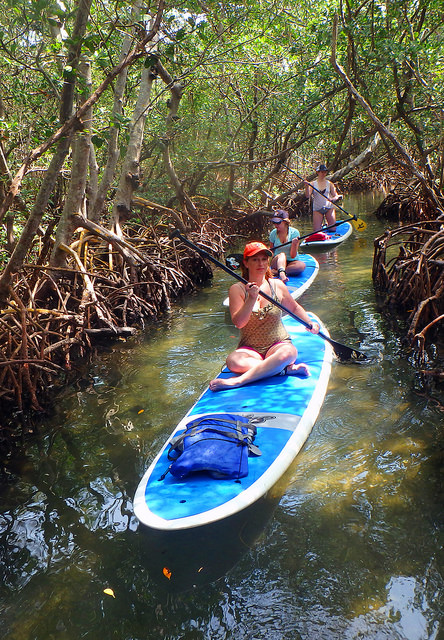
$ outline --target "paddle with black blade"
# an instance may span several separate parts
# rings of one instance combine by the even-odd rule
[[[356,230],[361,231],[366,229],[367,225],[364,221],[356,216],[351,214],[344,209],[336,202],[332,200],[327,197],[319,190],[310,183],[310,187],[321,195],[327,200],[344,213],[350,217],[349,220],[342,221],[345,222],[351,221]],[[283,162],[282,165],[291,172],[302,181],[305,182],[305,179],[292,169],[285,164]]]
[[[248,286],[248,281],[239,275],[215,258],[205,250],[200,248],[185,237],[176,229],[169,235],[170,239],[178,238],[185,244],[199,253],[203,257],[207,259],[233,277]],[[336,355],[341,361],[354,360],[362,361],[368,359],[364,353],[335,341],[321,331],[317,335],[331,344]],[[289,310],[279,302],[264,292],[260,290],[259,294],[267,300],[310,330],[311,325],[300,318]]]
[[[228,254],[225,261],[228,266],[233,269],[237,269],[240,265],[243,259],[243,254],[238,253]],[[331,225],[324,227],[322,227],[321,231],[325,231],[333,227],[336,227],[349,221],[347,220],[341,220]],[[313,232],[309,232],[311,233],[298,237],[299,241],[306,239],[313,235]],[[277,246],[279,250],[284,246],[292,244],[292,240],[289,241]]]

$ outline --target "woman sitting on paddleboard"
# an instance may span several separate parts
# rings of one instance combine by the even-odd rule
[[[322,229],[324,217],[326,218],[327,226],[334,225],[336,221],[335,210],[332,203],[343,197],[338,193],[334,184],[326,179],[327,173],[327,168],[325,164],[321,164],[316,168],[317,178],[312,184],[305,179],[305,194],[307,198],[312,197],[313,217],[313,227],[314,233]],[[331,231],[336,231],[335,227],[331,227]]]
[[[282,311],[259,294],[260,290],[279,302],[311,326],[310,333],[317,334],[321,327],[316,323],[312,322],[305,310],[291,296],[286,286],[281,280],[273,278],[268,263],[272,253],[262,242],[253,242],[246,245],[243,256],[242,271],[243,278],[248,281],[248,286],[239,281],[231,286],[229,292],[229,305],[232,322],[241,330],[239,346],[227,357],[226,364],[230,371],[240,375],[230,378],[216,378],[209,383],[209,388],[214,391],[230,387],[239,387],[259,379],[280,374],[310,376],[307,365],[301,363],[296,365],[297,350],[290,338],[281,320]]]
[[[276,226],[270,233],[269,237],[270,243],[270,247],[274,253],[271,263],[271,270],[275,274],[284,282],[288,282],[288,275],[296,275],[302,272],[306,266],[304,262],[298,259],[299,238],[300,234],[298,230],[290,226],[289,215],[287,211],[279,208],[274,214],[270,221]],[[291,243],[281,249],[280,246],[291,241]]]

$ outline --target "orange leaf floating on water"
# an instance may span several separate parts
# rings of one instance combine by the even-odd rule
[[[163,573],[166,578],[170,580],[172,575],[171,571],[166,567],[163,568]]]
[[[105,588],[103,591],[104,593],[113,597],[114,599],[115,597],[114,591],[110,588]]]

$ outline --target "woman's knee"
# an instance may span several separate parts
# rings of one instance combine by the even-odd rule
[[[297,348],[292,344],[288,345],[286,345],[286,353],[288,356],[293,358],[293,356],[295,360],[297,356]]]
[[[259,354],[257,354],[254,352],[248,353],[240,351],[235,351],[228,355],[226,362],[226,366],[232,371],[238,373],[244,372],[254,365],[256,361],[261,361],[262,359]]]
[[[271,269],[277,270],[279,266],[282,262],[286,263],[286,254],[283,252],[280,253],[274,256],[270,264]]]
[[[287,272],[291,274],[298,274],[302,272],[306,267],[306,266],[305,262],[298,260],[294,260],[287,265]]]
[[[296,347],[292,344],[288,343],[281,343],[275,347],[272,351],[267,354],[267,356],[277,354],[277,355],[282,363],[285,364],[296,359],[297,355],[297,351]]]

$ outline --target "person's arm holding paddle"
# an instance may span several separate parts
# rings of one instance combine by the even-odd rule
[[[317,180],[310,184],[307,179],[304,181],[305,187],[305,194],[307,198],[312,198],[313,218],[313,231],[316,232],[322,229],[323,223],[325,217],[327,225],[331,227],[332,231],[336,231],[335,224],[336,221],[335,208],[331,205],[342,197],[338,193],[334,184],[326,178],[327,174],[327,168],[325,164],[321,164],[316,168]]]
[[[245,299],[245,289],[239,282],[231,286],[229,292],[229,308],[232,321],[236,328],[241,329],[247,324],[250,319],[252,311],[259,307],[258,302],[260,288],[254,283],[250,283],[246,286],[247,292],[247,296]],[[305,310],[291,295],[287,287],[280,281],[276,279],[276,289],[279,293],[280,301],[293,313],[313,328],[305,328],[313,334],[318,334],[320,328],[317,323],[313,323]]]
[[[246,289],[241,283],[234,283],[229,290],[229,308],[232,321],[236,328],[241,329],[247,324],[257,301],[259,293],[259,287],[253,283],[249,283]]]
[[[293,299],[284,283],[278,279],[273,279],[269,264],[272,253],[262,242],[253,242],[246,245],[243,256],[243,283],[232,285],[229,291],[229,304],[232,320],[236,327],[240,329],[240,340],[236,349],[228,355],[226,362],[227,368],[237,376],[227,378],[218,377],[210,381],[209,387],[213,392],[232,387],[239,387],[259,379],[276,375],[298,375],[306,377],[310,375],[307,365],[303,363],[296,363],[298,352],[281,320],[282,310],[270,302],[285,300],[289,311],[297,315],[305,324],[308,331],[317,334],[320,329],[319,325],[312,321],[301,305]]]
[[[175,229],[170,234],[170,239],[178,238],[185,244],[194,250],[202,256],[245,285],[249,285],[249,281],[243,276],[236,274],[232,267],[226,266],[205,250],[192,242],[182,235],[179,230]],[[367,360],[367,355],[354,348],[340,343],[334,340],[328,335],[322,331],[319,331],[318,335],[332,346],[335,353],[338,358],[343,361],[360,361]],[[288,314],[307,328],[312,329],[308,324],[271,296],[260,288],[259,295],[267,300],[283,312]],[[272,252],[262,243],[251,243],[256,247],[260,244],[265,252],[266,256],[271,256]]]
[[[298,252],[300,241],[299,237],[292,239],[290,247],[290,257],[294,260],[298,256]]]
[[[331,199],[333,202],[337,202],[337,201],[342,199],[343,198],[342,194],[339,193],[336,186],[333,182],[329,181],[328,180],[330,187]]]

